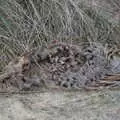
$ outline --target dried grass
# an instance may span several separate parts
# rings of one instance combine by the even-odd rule
[[[85,0],[87,1],[81,0],[15,0],[0,0],[0,65],[1,71],[8,62],[20,55],[25,51],[28,51],[35,47],[47,46],[48,42],[52,40],[68,41],[71,43],[75,42],[79,43],[84,42],[94,42],[99,41],[103,43],[109,42],[110,43],[119,43],[119,19],[113,19],[119,15],[119,11],[115,13],[113,9],[119,9],[119,2],[117,0],[113,2],[112,0],[109,1],[105,0],[100,3],[100,1],[92,0],[93,1]],[[117,16],[113,16],[114,13]]]

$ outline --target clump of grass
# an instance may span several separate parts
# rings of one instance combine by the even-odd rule
[[[98,41],[106,43],[111,41],[115,43],[119,41],[119,28],[120,30],[119,24],[112,21],[110,19],[113,13],[112,8],[113,10],[113,4],[117,5],[118,8],[118,3],[116,2],[109,2],[109,6],[107,10],[106,10],[104,6],[101,5],[94,1],[89,2],[89,0],[83,1],[85,0],[28,0],[0,0],[0,56],[0,66],[1,70],[9,61],[13,59],[17,56],[22,54],[24,51],[29,50],[35,47],[38,47],[43,45],[47,45],[48,42],[55,39],[62,41],[68,40],[71,42],[77,41],[78,42],[85,42],[83,41],[90,42],[94,42]]]

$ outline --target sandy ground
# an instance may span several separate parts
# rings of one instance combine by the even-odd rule
[[[0,120],[89,120],[120,120],[120,92],[116,90],[112,91],[111,90],[97,91],[93,91],[89,92],[85,91],[73,91],[53,90],[48,90],[50,91],[39,92],[41,93],[22,94],[2,95],[0,95]]]

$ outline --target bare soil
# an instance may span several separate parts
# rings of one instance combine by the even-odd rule
[[[119,90],[115,90],[113,91],[109,90],[95,91],[74,91],[54,90],[48,90],[38,93],[22,94],[18,94],[0,95],[0,120],[120,120],[120,95]]]

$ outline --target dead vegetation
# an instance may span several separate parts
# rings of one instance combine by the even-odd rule
[[[56,42],[50,44],[47,48],[43,48],[35,49],[30,52],[27,52],[20,57],[19,57],[15,60],[9,63],[6,67],[3,73],[0,77],[0,90],[3,91],[8,91],[13,90],[11,91],[30,90],[38,90],[42,88],[43,87],[54,88],[58,87],[71,89],[92,88],[98,88],[101,86],[119,86],[120,76],[119,74],[115,75],[114,76],[114,71],[112,71],[113,66],[111,64],[108,60],[106,56],[106,54],[102,45],[97,43],[92,43],[92,45],[85,44],[80,47],[66,43],[61,43],[56,41]],[[109,74],[113,74],[113,76],[109,76],[107,75]]]

